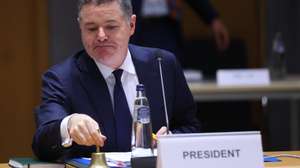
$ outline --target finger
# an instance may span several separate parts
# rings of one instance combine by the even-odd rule
[[[75,142],[80,145],[85,145],[85,143],[84,136],[80,133],[81,132],[76,129],[74,129],[70,131],[70,135],[74,142]]]
[[[227,31],[225,30],[221,32],[220,33],[220,45],[223,50],[227,49],[229,45],[229,36]]]
[[[80,128],[81,137],[83,137],[83,139],[84,145],[85,145],[89,146],[94,145],[94,141],[90,133],[90,131],[86,122],[84,125],[80,125],[79,130]]]
[[[98,146],[102,146],[100,147],[104,146],[104,142],[106,139],[107,138],[103,135],[102,134],[97,123],[96,122],[92,122],[88,124],[88,128],[90,132],[91,137],[93,140],[93,144]]]
[[[228,32],[225,32],[224,37],[224,42],[225,40],[224,44],[225,42],[224,47],[226,49],[229,47],[230,41]]]
[[[219,36],[216,37],[216,42],[219,50],[222,50],[222,46],[221,41]]]
[[[101,133],[100,128],[97,122],[93,121],[95,122],[88,123],[90,124],[88,125],[91,135],[94,140],[96,145],[98,145],[103,146],[104,144],[105,139],[106,141],[106,137]]]
[[[96,132],[92,134],[92,136],[94,140],[96,143],[96,145],[103,147],[106,139],[107,139],[106,136],[103,135],[100,131],[101,130],[97,130]]]
[[[154,140],[152,142],[152,148],[156,148],[157,146],[157,142],[158,141]]]
[[[157,135],[163,135],[167,133],[167,127],[164,126],[160,128],[156,134]]]
[[[221,49],[223,48],[222,44],[223,38],[222,32],[221,34],[219,31],[216,31],[214,37],[215,35],[215,39],[218,49],[222,50]]]
[[[217,43],[218,49],[222,51],[226,49],[227,47],[227,43],[225,39],[224,40],[223,36],[222,36],[217,39]]]
[[[164,126],[160,128],[157,132],[155,136],[159,135],[163,135],[167,134],[167,127]],[[154,139],[153,137],[152,146],[154,149],[157,145],[157,139]]]
[[[75,142],[81,145],[85,145],[90,146],[92,145],[92,139],[91,135],[90,135],[84,120],[80,120],[70,128],[70,134],[71,138],[73,138]]]

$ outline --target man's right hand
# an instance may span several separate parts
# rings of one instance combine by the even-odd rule
[[[103,135],[101,133],[98,123],[89,116],[84,114],[76,114],[72,115],[68,122],[68,129],[70,136],[77,144],[82,145],[90,146],[94,145],[102,147],[103,146],[106,139],[107,138]]]

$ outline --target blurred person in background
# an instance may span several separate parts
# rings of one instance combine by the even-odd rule
[[[175,55],[181,59],[183,50],[183,38],[181,26],[182,17],[181,0],[132,0],[133,8],[134,12],[137,16],[136,30],[135,34],[131,37],[131,43],[146,46],[161,48],[166,49],[175,53]],[[202,19],[210,28],[212,32],[216,42],[219,51],[223,51],[228,48],[229,44],[229,34],[225,26],[219,17],[219,15],[212,5],[209,0],[185,0],[196,12]]]

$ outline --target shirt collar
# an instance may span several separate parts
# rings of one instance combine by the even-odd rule
[[[132,59],[132,58],[131,54],[129,50],[127,50],[127,54],[125,59],[122,64],[119,68],[120,69],[121,69],[126,72],[133,75],[136,75],[136,73]],[[112,68],[108,66],[101,63],[102,62],[97,61],[94,59],[95,62],[97,66],[104,78],[105,79],[107,79],[112,73],[115,69]]]

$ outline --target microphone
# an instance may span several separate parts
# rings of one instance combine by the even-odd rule
[[[160,77],[161,85],[163,100],[164,109],[166,124],[167,130],[167,134],[169,134],[169,119],[167,109],[166,98],[165,91],[164,82],[162,70],[162,56],[161,51],[157,51],[156,54],[156,58],[158,62],[159,67],[159,71]]]

